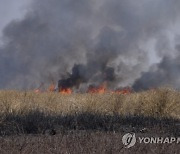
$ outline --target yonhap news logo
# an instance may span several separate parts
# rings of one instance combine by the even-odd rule
[[[129,133],[125,134],[122,138],[122,141],[125,146],[125,148],[129,148],[135,145],[136,141],[136,138],[135,133]]]
[[[135,134],[136,133],[129,133],[125,134],[122,138],[122,143],[124,144],[125,148],[129,148],[134,146],[137,142],[141,144],[141,143],[146,144],[173,144],[171,143],[179,144],[180,142],[180,137],[139,137],[137,138]]]

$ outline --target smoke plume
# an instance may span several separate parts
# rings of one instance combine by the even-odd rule
[[[145,89],[170,84],[180,89],[180,82],[179,78],[180,72],[180,28],[180,0],[116,0],[87,0],[47,0],[39,1],[33,0],[28,12],[22,20],[10,22],[3,31],[3,44],[0,48],[0,88],[13,89],[29,89],[37,87],[41,82],[48,84],[52,81],[59,81],[60,86],[83,88],[93,84],[99,84],[107,81],[109,88],[116,88],[124,86],[131,86],[135,89]]]

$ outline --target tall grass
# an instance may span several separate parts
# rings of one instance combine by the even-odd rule
[[[65,115],[72,115],[78,113],[82,113],[86,112],[94,114],[115,115],[113,114],[120,115],[141,115],[145,116],[158,117],[158,118],[163,117],[180,119],[180,92],[171,89],[165,88],[160,88],[158,89],[124,95],[114,94],[109,93],[105,94],[78,94],[64,95],[57,93],[50,92],[48,93],[20,92],[22,91],[0,91],[0,115],[4,116],[7,114],[24,115],[30,112],[37,110],[44,113],[48,115],[54,115],[58,114]]]
[[[19,134],[40,134],[45,133],[46,130],[51,129],[49,130],[55,129],[61,132],[72,130],[86,130],[109,131],[113,131],[124,132],[124,130],[141,132],[144,127],[148,127],[152,131],[154,130],[160,132],[173,133],[173,135],[179,135],[180,106],[180,92],[166,88],[160,88],[158,89],[124,95],[108,93],[104,94],[78,94],[64,95],[57,93],[50,92],[48,93],[40,93],[16,91],[0,91],[0,136],[4,135]]]

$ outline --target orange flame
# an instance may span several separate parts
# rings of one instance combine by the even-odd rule
[[[37,93],[41,93],[40,89],[35,89],[34,92]]]
[[[115,94],[128,94],[132,93],[132,89],[130,87],[122,88],[114,90],[107,90],[107,85],[104,81],[104,83],[98,86],[89,86],[88,91],[87,89],[87,93],[96,94],[112,93]],[[72,92],[73,92],[71,88],[61,88],[63,87],[59,88],[59,93],[62,94],[72,94]],[[43,92],[54,92],[56,91],[55,89],[55,85],[53,82],[46,91]],[[33,91],[36,93],[42,93],[43,91],[42,88],[43,84],[41,84],[38,88]]]
[[[59,93],[60,92],[62,94],[72,94],[72,89],[70,88],[63,88],[65,89],[60,89]]]
[[[44,83],[41,83],[39,87],[34,90],[35,93],[41,93],[42,92],[41,88],[42,89],[44,85]]]
[[[89,87],[87,92],[89,93],[93,93],[102,94],[106,92],[106,85],[104,82],[102,85],[95,87],[97,86],[91,86]]]
[[[49,92],[54,92],[55,90],[55,84],[51,84],[48,89]]]
[[[126,87],[128,88],[118,89],[116,90],[111,93],[120,94],[128,94],[132,93],[132,89],[130,87]]]

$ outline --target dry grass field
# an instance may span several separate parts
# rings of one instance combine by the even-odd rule
[[[180,92],[169,88],[160,88],[158,89],[123,95],[109,93],[103,94],[78,94],[64,95],[54,92],[44,93],[40,93],[16,91],[0,91],[0,153],[27,153],[109,153],[131,153],[131,151],[123,148],[122,141],[122,135],[128,132],[134,132],[137,134],[176,136],[180,136]],[[138,145],[131,149],[136,153],[178,153],[179,145]]]
[[[110,93],[102,94],[75,94],[65,95],[54,92],[40,93],[29,92],[7,91],[0,91],[0,105],[1,109],[0,114],[1,116],[5,116],[9,114],[14,115],[24,116],[28,114],[33,111],[38,111],[43,113],[46,115],[69,115],[78,114],[86,112],[94,114],[112,115],[116,114],[117,115],[139,115],[156,117],[161,118],[163,117],[168,118],[175,118],[180,119],[180,92],[171,89],[165,88],[159,88],[159,89],[142,92],[135,93],[124,95]]]

